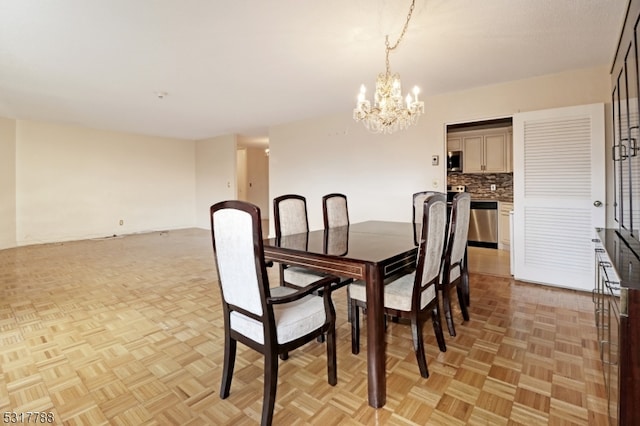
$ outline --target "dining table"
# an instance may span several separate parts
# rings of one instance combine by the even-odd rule
[[[384,314],[384,283],[387,278],[407,272],[415,268],[417,253],[417,244],[418,226],[410,222],[366,221],[326,230],[317,230],[275,238],[268,238],[263,241],[265,260],[308,268],[317,271],[364,281],[366,285],[367,313],[366,317],[367,333],[368,404],[375,408],[383,407],[386,402],[386,377],[385,364],[386,356]]]

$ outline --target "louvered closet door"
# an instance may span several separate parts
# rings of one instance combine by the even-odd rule
[[[605,227],[605,167],[604,104],[593,104],[581,106],[516,114],[513,121],[514,189],[514,240],[515,256],[514,275],[516,279],[590,291],[593,286],[595,269],[593,259],[592,239],[594,227]]]

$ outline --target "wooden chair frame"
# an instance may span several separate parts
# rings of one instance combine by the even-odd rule
[[[265,355],[264,384],[264,395],[261,425],[271,425],[274,411],[277,387],[278,365],[278,356],[284,354],[326,334],[327,348],[327,365],[328,383],[333,386],[337,383],[335,311],[330,295],[330,287],[337,282],[337,278],[329,276],[313,284],[285,296],[275,297],[271,295],[264,257],[260,212],[257,206],[241,201],[224,201],[211,206],[210,211],[213,249],[216,266],[219,271],[214,222],[214,213],[222,209],[236,209],[249,213],[251,216],[256,273],[262,306],[262,315],[257,315],[240,307],[227,303],[222,295],[225,337],[224,362],[220,391],[220,396],[223,400],[229,396],[236,356],[237,341]],[[326,316],[325,324],[303,336],[285,343],[279,343],[274,313],[274,306],[289,303],[300,299],[319,290],[323,290],[323,300]],[[259,343],[230,328],[230,314],[235,311],[264,324],[264,344]],[[218,281],[222,293],[222,284]]]

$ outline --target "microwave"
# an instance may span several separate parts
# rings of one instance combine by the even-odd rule
[[[449,151],[447,157],[447,172],[462,172],[462,151]]]

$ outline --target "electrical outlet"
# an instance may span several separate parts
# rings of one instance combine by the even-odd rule
[[[491,184],[490,186],[490,190],[493,191],[497,190],[496,189],[496,185],[495,184]]]
[[[124,223],[123,219],[120,219],[119,221],[119,225],[122,226]]]

